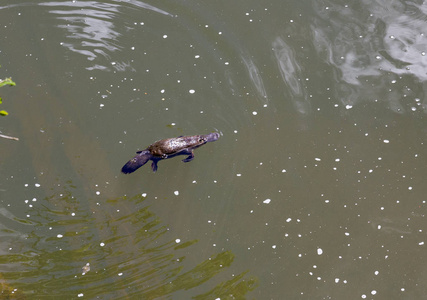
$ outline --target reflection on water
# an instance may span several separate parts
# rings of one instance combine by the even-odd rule
[[[74,44],[65,42],[61,44],[70,50],[86,56],[88,60],[93,60],[99,54],[109,58],[109,52],[120,50],[120,46],[116,43],[121,34],[114,30],[113,19],[117,15],[119,6],[117,5],[90,2],[84,3],[77,8],[72,3],[68,3],[68,7],[65,6],[63,10],[58,10],[59,3],[43,3],[39,5],[51,6],[55,8],[49,11],[52,14],[58,15],[59,22],[64,23],[57,26],[69,32],[67,36],[70,40],[80,43],[80,50]],[[61,6],[65,5],[61,3]]]
[[[129,9],[137,7],[171,17],[174,15],[156,7],[140,1],[127,1],[126,4],[121,1],[112,1],[112,3],[101,3],[94,1],[88,1],[86,2],[42,2],[37,5],[49,7],[49,13],[57,17],[58,22],[56,26],[67,32],[65,40],[60,43],[69,50],[85,56],[90,61],[95,60],[99,55],[110,61],[112,52],[124,50],[120,44],[120,40],[122,36],[127,30],[131,30],[126,23],[121,24],[125,19],[120,17]],[[127,62],[117,62],[112,65],[117,71],[125,71],[128,67],[133,70]],[[109,70],[110,66],[97,64],[87,68],[89,70]],[[134,25],[143,25],[143,22],[134,22]]]
[[[353,105],[364,99],[368,101],[389,101],[388,108],[397,113],[402,113],[406,111],[425,110],[425,102],[420,100],[411,90],[416,89],[420,82],[425,94],[426,88],[424,83],[427,79],[427,32],[425,32],[425,5],[412,2],[409,6],[394,0],[391,6],[389,1],[365,1],[356,6],[344,5],[340,2],[331,1],[326,7],[317,6],[319,19],[312,25],[315,47],[329,63],[338,69],[337,81],[341,82],[342,86],[338,95],[345,105]],[[407,86],[407,76],[415,77],[415,86]],[[392,96],[385,100],[383,94],[391,91]],[[391,90],[390,83],[394,86]]]
[[[267,95],[261,75],[257,67],[253,61],[247,56],[242,56],[242,59],[248,71],[250,79],[254,85],[256,89],[256,90],[261,97],[263,99],[267,99]]]
[[[302,86],[302,73],[294,52],[294,50],[289,47],[282,38],[278,37],[272,42],[273,49],[277,62],[278,67],[282,77],[283,81],[290,90],[292,95],[292,101],[297,111],[302,114],[305,114],[309,112],[310,108],[306,93]]]

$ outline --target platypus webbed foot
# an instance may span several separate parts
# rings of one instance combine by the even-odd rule
[[[189,162],[194,159],[194,154],[195,153],[191,152],[188,157],[182,160],[184,162]]]
[[[157,160],[153,160],[151,166],[153,172],[156,172],[158,167],[157,164]]]

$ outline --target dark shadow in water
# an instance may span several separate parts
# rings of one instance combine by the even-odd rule
[[[13,283],[22,293],[33,297],[60,296],[76,297],[80,295],[91,298],[106,296],[116,299],[125,299],[137,296],[146,299],[154,299],[201,286],[211,281],[203,290],[209,289],[203,294],[195,295],[194,299],[218,298],[225,299],[231,295],[236,299],[244,299],[246,294],[256,288],[258,280],[247,275],[248,271],[232,276],[228,281],[224,273],[219,284],[215,276],[227,270],[232,264],[235,257],[231,251],[223,251],[210,257],[200,258],[200,262],[188,270],[188,265],[185,261],[188,253],[188,248],[196,246],[197,240],[180,243],[168,237],[168,229],[144,202],[145,197],[141,195],[111,199],[104,204],[91,207],[92,211],[80,210],[78,201],[72,192],[66,191],[60,195],[53,195],[44,199],[43,203],[32,210],[32,225],[25,238],[19,237],[9,241],[11,249],[19,249],[19,251],[11,251],[0,256],[0,262],[4,267],[3,274],[7,281]],[[58,202],[62,203],[61,209],[56,209]],[[10,234],[2,230],[0,234]],[[211,287],[213,279],[215,286]]]

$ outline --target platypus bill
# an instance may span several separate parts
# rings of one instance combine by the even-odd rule
[[[150,145],[147,149],[136,152],[137,154],[122,167],[121,171],[126,174],[134,172],[150,160],[152,161],[151,167],[154,173],[157,171],[157,162],[163,159],[171,158],[180,155],[187,155],[189,156],[181,161],[188,162],[194,159],[194,155],[193,150],[209,142],[215,141],[219,138],[220,134],[216,132],[205,135],[183,136],[160,140]]]

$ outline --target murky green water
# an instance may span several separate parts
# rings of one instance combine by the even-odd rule
[[[18,1],[0,6],[0,78],[11,76],[18,86],[0,88],[1,105],[10,115],[0,119],[0,133],[18,137],[19,141],[0,139],[0,282],[5,299],[344,299],[422,299],[427,293],[425,264],[426,140],[427,129],[425,96],[427,75],[426,5],[415,2],[357,2],[246,1],[222,2],[60,1],[56,2]],[[120,174],[121,167],[135,152],[162,138],[213,132],[221,132],[221,138],[196,150],[194,161],[183,164],[178,157],[160,162],[156,174],[147,165],[129,175]]]

